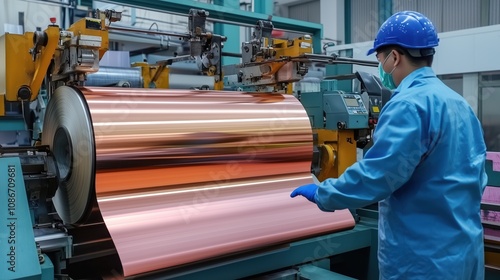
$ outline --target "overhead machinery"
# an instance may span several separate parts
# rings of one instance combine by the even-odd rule
[[[302,200],[288,198],[295,186],[338,176],[356,160],[357,151],[368,146],[381,109],[390,94],[373,75],[361,72],[322,81],[317,90],[294,90],[293,86],[305,77],[311,63],[335,64],[344,63],[377,66],[373,62],[313,54],[312,37],[305,35],[295,39],[272,39],[273,22],[269,20],[257,20],[253,40],[242,44],[240,64],[222,66],[223,43],[230,38],[207,31],[205,24],[208,12],[191,8],[188,15],[189,29],[186,34],[175,34],[190,44],[190,55],[169,58],[154,64],[136,63],[115,82],[92,87],[92,73],[100,73],[99,61],[109,48],[108,31],[114,28],[134,32],[140,31],[108,25],[121,19],[121,12],[96,10],[93,17],[83,18],[64,31],[53,22],[44,31],[28,32],[23,35],[7,34],[0,37],[0,134],[1,212],[0,272],[8,278],[45,279],[129,277],[150,279],[232,279],[254,277],[270,279],[325,279],[377,278],[376,251],[376,210],[355,209],[324,213]],[[212,77],[213,84],[193,89],[169,89],[169,68],[178,61],[196,59],[202,77]],[[342,91],[337,84],[340,79],[356,80],[360,91]]]

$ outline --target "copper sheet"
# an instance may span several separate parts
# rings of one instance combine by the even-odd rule
[[[310,177],[290,177],[268,178],[254,181],[248,180],[236,184],[210,185],[188,191],[181,190],[152,193],[141,192],[135,195],[128,195],[121,197],[107,196],[99,199],[100,208],[120,255],[125,275],[132,275],[246,250],[256,249],[314,235],[352,227],[354,223],[351,215],[347,210],[330,213],[322,212],[305,199],[290,199],[289,194],[293,187],[313,182]]]
[[[308,118],[301,104],[292,96],[234,92],[83,88],[82,92],[88,109],[95,138],[95,190],[100,210],[121,259],[125,276],[129,276],[247,250],[257,249],[305,237],[352,227],[354,222],[349,212],[323,213],[303,199],[290,199],[289,194],[294,187],[311,182],[310,167],[312,152],[312,136]],[[79,95],[78,90],[62,87],[54,96],[55,100],[62,94]],[[74,159],[73,167],[87,166]],[[51,112],[47,121],[57,121]],[[72,220],[79,220],[78,214],[74,214]],[[91,160],[81,156],[78,161]],[[46,136],[48,143],[52,137]]]

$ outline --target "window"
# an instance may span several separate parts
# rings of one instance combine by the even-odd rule
[[[294,19],[301,20],[309,22],[320,23],[320,0],[308,2],[294,5],[290,5],[288,11],[288,17]]]
[[[463,76],[461,75],[442,75],[444,76],[440,76],[440,78],[443,82],[445,84],[452,89],[458,93],[463,96]]]
[[[479,114],[484,132],[485,140],[488,151],[500,152],[500,112],[499,108],[500,100],[500,72],[495,72],[493,73],[487,73],[481,74],[479,86],[480,89],[479,94]]]

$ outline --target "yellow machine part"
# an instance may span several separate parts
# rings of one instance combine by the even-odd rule
[[[5,101],[18,101],[18,90],[23,86],[28,86],[31,90],[31,95],[30,102],[36,99],[51,60],[57,47],[59,36],[59,28],[50,26],[46,31],[48,38],[47,45],[41,49],[42,55],[34,62],[29,50],[33,47],[33,32],[28,32],[22,35],[14,34],[6,34],[0,37],[0,116],[5,115]]]
[[[17,101],[17,92],[22,85],[30,86],[35,70],[35,64],[30,56],[29,49],[33,46],[32,39],[34,34],[30,32],[23,35],[11,34],[6,34],[0,37],[0,88],[1,102],[3,105],[5,101]],[[1,105],[0,112],[4,115],[5,107]],[[32,100],[35,98],[37,93],[32,94]]]
[[[286,57],[295,57],[305,53],[313,53],[312,44],[312,38],[300,37],[292,40],[278,39],[273,39],[273,47],[275,51],[275,58]],[[288,62],[284,61],[278,62],[273,62],[267,65],[272,69],[269,71],[269,75],[274,75]],[[289,94],[293,94],[293,83],[287,83],[286,88],[284,93]]]
[[[287,56],[291,57],[298,56],[305,53],[313,53],[312,44],[312,38],[300,37],[293,40],[275,39],[273,41],[273,45],[276,52],[276,57],[278,58],[283,56]]]
[[[141,67],[141,73],[143,80],[144,88],[148,88],[152,87],[156,88],[169,89],[169,67],[163,67],[156,65],[150,65],[144,62],[132,63],[132,67]],[[155,81],[152,79],[157,76]],[[162,71],[161,72],[157,74],[158,71]],[[150,84],[153,83],[153,85]]]
[[[37,96],[41,86],[43,80],[47,73],[47,71],[51,61],[53,58],[57,48],[59,39],[59,26],[50,26],[44,31],[47,35],[48,40],[46,46],[42,48],[41,53],[34,63],[35,67],[34,66],[35,71],[31,78],[30,87],[32,94],[31,100],[35,100]]]
[[[109,40],[108,31],[106,30],[105,21],[104,19],[85,18],[78,21],[69,27],[68,31],[72,31],[75,36],[79,34],[94,36],[98,36],[102,38],[101,42],[101,46],[99,50],[99,59],[101,59],[109,48]],[[93,22],[101,26],[101,30],[87,28],[88,22]]]
[[[214,90],[223,90],[224,88],[224,84],[223,80],[222,80],[218,82],[214,82]]]
[[[163,67],[156,65],[150,65],[144,62],[137,62],[132,64],[132,67],[141,67],[141,73],[143,80],[144,88],[149,88],[151,87],[156,88],[167,89],[170,87],[169,82],[169,67]],[[224,84],[222,80],[214,83],[214,90],[223,90]],[[156,78],[153,82],[153,80],[156,75]],[[160,73],[157,72],[160,71]]]
[[[321,182],[328,178],[336,178],[346,170],[350,166],[356,162],[356,156],[357,152],[356,147],[356,143],[354,140],[354,131],[350,130],[334,130],[318,129],[316,131],[318,135],[318,147],[321,151],[321,171],[317,177]]]
[[[47,44],[40,49],[35,61],[34,62],[29,50],[33,47],[33,32],[27,32],[23,35],[11,34],[6,34],[0,37],[0,116],[5,115],[5,101],[18,101],[17,93],[21,86],[29,86],[32,93],[30,102],[36,99],[44,78],[47,73],[50,63],[54,56],[58,55],[57,50],[60,37],[60,31],[59,27],[55,25],[51,25],[44,31],[47,36]],[[108,37],[108,33],[105,27],[105,21],[100,19],[84,18],[72,25],[68,30],[73,32],[74,35],[82,34],[102,37],[101,46],[99,50],[99,58],[101,59],[104,54],[108,49],[109,44]],[[100,25],[101,29],[88,29],[86,26],[89,21]]]

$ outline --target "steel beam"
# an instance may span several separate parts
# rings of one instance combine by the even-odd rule
[[[240,27],[232,25],[221,23],[215,23],[214,28],[214,33],[217,34],[223,35],[229,38],[224,44],[224,52],[239,53],[241,52],[240,35]],[[239,0],[216,0],[213,2],[217,5],[229,8],[235,9],[239,9]],[[222,57],[222,65],[228,65],[241,63],[241,59],[234,57]]]
[[[264,0],[254,0],[254,12],[259,13],[261,13],[271,15],[273,14],[273,11],[274,1]]]

